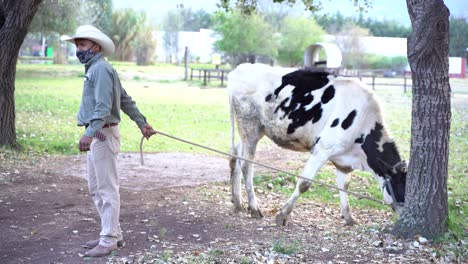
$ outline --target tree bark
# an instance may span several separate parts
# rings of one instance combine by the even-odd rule
[[[37,11],[38,7],[42,0],[0,0],[0,91],[0,146],[16,146],[15,110],[14,97],[15,86],[14,85],[18,55],[21,45],[28,31],[28,27]]]
[[[408,58],[412,72],[413,83],[412,128],[410,159],[406,189],[405,208],[391,233],[406,238],[412,238],[418,234],[428,238],[433,238],[447,231],[448,215],[447,181],[448,173],[449,136],[451,116],[450,107],[450,87],[448,74],[449,26],[449,11],[442,0],[406,0],[413,30],[408,40]]]

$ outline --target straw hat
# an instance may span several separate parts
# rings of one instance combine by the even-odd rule
[[[60,39],[63,41],[68,41],[75,44],[75,39],[81,39],[79,38],[87,39],[93,41],[97,43],[101,46],[101,49],[105,56],[108,56],[113,54],[115,50],[115,46],[112,40],[105,34],[95,27],[90,25],[82,25],[77,28],[76,33],[73,37],[66,35],[61,36]]]

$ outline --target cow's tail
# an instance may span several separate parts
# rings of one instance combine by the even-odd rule
[[[229,95],[229,102],[230,116],[231,134],[231,152],[232,154],[235,148],[235,126],[234,115],[233,104],[231,95]]]
[[[235,207],[240,210],[241,206],[241,195],[240,193],[241,187],[240,188],[242,172],[241,167],[241,160],[236,157],[242,156],[242,140],[240,140],[240,143],[236,145],[235,142],[235,115],[233,97],[229,95],[230,119],[231,125],[231,156],[229,160],[230,172],[230,178],[232,198],[231,200]]]
[[[235,116],[233,115],[235,115],[233,107],[233,103],[231,95],[229,95],[229,102],[230,114],[231,134],[231,153],[233,156],[237,156],[237,149],[235,143],[235,119],[234,121]],[[237,160],[235,157],[231,157],[229,163],[229,164],[231,171],[231,177],[233,174],[236,166]]]

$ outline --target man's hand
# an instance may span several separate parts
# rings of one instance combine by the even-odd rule
[[[144,137],[148,139],[153,135],[156,134],[156,130],[155,132],[152,127],[150,126],[152,125],[146,124],[142,129],[141,127],[141,131]]]
[[[85,135],[83,135],[80,140],[79,143],[79,148],[81,152],[90,150],[90,145],[92,142],[93,138],[89,137]]]

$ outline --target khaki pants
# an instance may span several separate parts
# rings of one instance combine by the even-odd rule
[[[105,142],[94,137],[87,155],[87,160],[88,182],[89,191],[93,200],[101,220],[100,244],[107,247],[115,245],[118,240],[122,240],[122,234],[119,221],[120,209],[119,181],[116,164],[117,160],[117,155],[120,149],[120,134],[118,126],[103,128],[98,130],[106,136]]]

